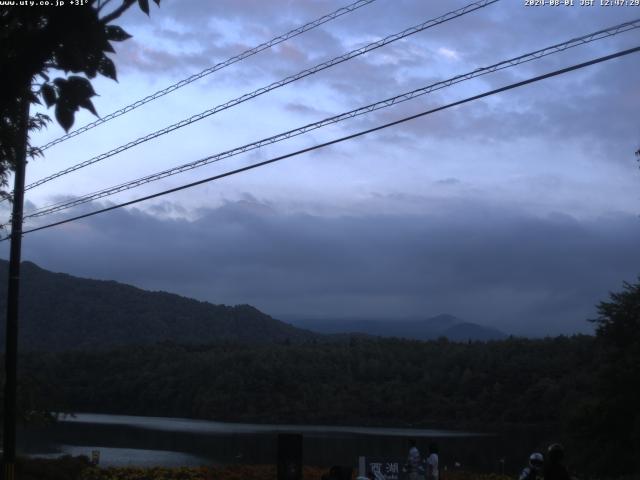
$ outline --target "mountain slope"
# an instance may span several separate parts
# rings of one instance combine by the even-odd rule
[[[494,328],[484,326],[469,322],[465,322],[451,315],[442,314],[437,316],[421,320],[374,320],[352,319],[313,319],[295,320],[291,319],[291,323],[299,327],[325,334],[350,333],[364,333],[372,335],[387,337],[397,337],[422,340],[431,340],[444,337],[452,341],[480,340],[484,341],[508,338],[506,334]]]
[[[117,282],[85,279],[45,270],[30,262],[22,262],[22,273],[19,334],[20,350],[56,350],[106,348],[118,345],[152,344],[163,341],[199,344],[224,341],[255,342],[302,341],[314,338],[315,334],[274,319],[249,305],[229,306],[211,304],[164,292],[150,292]],[[0,260],[0,308],[3,321],[0,330],[1,345],[4,346],[6,299],[8,262]]]

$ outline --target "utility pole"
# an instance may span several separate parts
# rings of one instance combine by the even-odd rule
[[[3,480],[15,480],[16,432],[17,363],[18,317],[21,250],[26,159],[28,135],[28,125],[30,100],[28,86],[21,99],[21,116],[18,127],[17,143],[15,147],[15,164],[12,221],[12,227],[10,241],[10,253],[6,321],[5,372],[4,401],[3,448]]]

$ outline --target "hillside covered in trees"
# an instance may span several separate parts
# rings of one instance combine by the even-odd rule
[[[277,320],[249,305],[229,306],[212,304],[164,292],[151,292],[113,281],[91,280],[45,270],[30,262],[23,262],[20,311],[20,333],[19,344],[22,351],[36,350],[57,351],[77,349],[111,348],[122,345],[150,345],[169,339],[181,343],[203,343],[216,341],[265,342],[288,340],[296,342],[313,338],[315,334]],[[6,299],[8,262],[0,260],[0,311],[6,311]],[[0,344],[4,347],[4,327],[0,331]]]
[[[445,337],[451,341],[480,340],[484,341],[505,339],[509,336],[494,328],[464,321],[454,316],[446,314],[441,314],[430,318],[410,319],[395,318],[370,320],[347,318],[293,318],[289,319],[293,325],[320,333],[329,334],[352,333],[356,332],[383,337],[392,337],[425,340],[433,340]]]
[[[92,280],[49,271],[29,262],[23,262],[20,313],[20,351],[62,351],[67,350],[108,349],[126,345],[152,345],[166,340],[182,344],[198,344],[218,342],[263,343],[286,341],[298,343],[321,338],[327,334],[333,336],[327,340],[344,340],[344,334],[356,332],[362,335],[376,335],[423,339],[433,339],[444,337],[454,340],[480,339],[485,340],[507,338],[502,332],[445,315],[432,318],[410,321],[390,320],[383,322],[353,322],[341,320],[308,323],[293,321],[294,325],[277,320],[249,305],[226,306],[212,304],[161,291],[152,292],[114,281]],[[7,262],[0,260],[0,309],[6,310]],[[0,329],[0,348],[4,348],[4,329]]]

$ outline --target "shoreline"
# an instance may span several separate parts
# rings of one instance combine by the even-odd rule
[[[194,433],[253,434],[294,433],[313,434],[324,433],[366,435],[378,435],[408,437],[436,437],[443,438],[492,436],[497,434],[492,432],[472,432],[454,429],[413,427],[354,425],[316,424],[265,423],[219,421],[178,417],[167,417],[94,413],[75,413],[59,417],[58,422],[127,426],[152,430],[170,431]]]
[[[92,465],[86,456],[75,457],[67,456],[56,459],[39,459],[20,457],[17,463],[16,470],[21,480],[163,480],[272,480],[277,477],[277,466],[268,464],[254,465],[236,465],[192,467],[102,467]],[[442,480],[510,480],[510,476],[498,474],[480,474],[464,471],[448,471],[440,473]],[[303,480],[321,480],[323,475],[329,473],[329,468],[304,465],[302,475]],[[354,468],[352,479],[356,478],[358,469]]]

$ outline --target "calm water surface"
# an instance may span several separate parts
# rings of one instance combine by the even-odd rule
[[[147,417],[95,414],[79,414],[63,419],[53,426],[24,428],[18,431],[18,447],[21,454],[53,457],[65,454],[90,456],[92,450],[100,450],[100,465],[171,466],[190,466],[237,463],[254,464],[275,464],[277,433],[303,433],[304,463],[309,465],[328,466],[339,464],[356,466],[358,456],[395,459],[406,459],[408,438],[416,438],[421,451],[425,451],[429,441],[436,441],[440,448],[441,465],[453,466],[455,461],[474,470],[490,472],[501,472],[503,457],[506,472],[515,472],[523,466],[530,452],[541,449],[548,440],[541,435],[525,431],[499,435],[432,429],[378,428],[352,426],[276,425],[242,424],[175,418]]]

